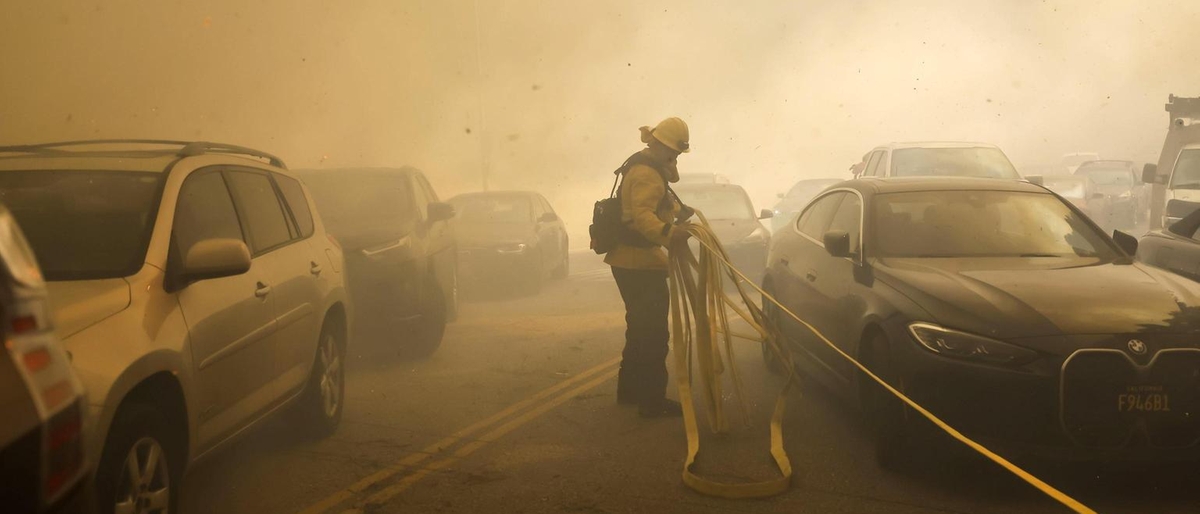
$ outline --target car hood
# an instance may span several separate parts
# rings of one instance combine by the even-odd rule
[[[1131,193],[1132,189],[1130,186],[1125,186],[1117,184],[1119,185],[1096,185],[1096,191],[1109,196],[1117,197],[1123,194]]]
[[[739,242],[747,237],[762,225],[756,220],[709,220],[709,224],[719,241],[726,245]]]
[[[530,242],[535,235],[532,225],[521,223],[468,223],[458,222],[455,227],[455,233],[460,247],[479,246],[485,246],[512,243]]]
[[[122,311],[130,305],[131,296],[130,287],[126,279],[111,279],[49,282],[47,286],[58,337],[64,339]]]
[[[1085,261],[1076,261],[1073,266],[1047,264],[1045,258],[1015,259],[889,259],[878,261],[879,277],[913,300],[938,323],[948,327],[1004,339],[1059,335],[1158,333],[1200,333],[1200,284],[1141,265],[1107,264],[1083,265]]]

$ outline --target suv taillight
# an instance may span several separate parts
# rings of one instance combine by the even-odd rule
[[[65,486],[72,483],[82,470],[84,463],[84,446],[82,442],[82,421],[81,406],[76,402],[52,418],[47,425],[43,440],[44,471],[43,476],[43,497],[47,503],[63,492]]]

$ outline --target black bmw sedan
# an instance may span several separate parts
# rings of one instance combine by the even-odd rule
[[[837,346],[949,424],[981,442],[1005,451],[1066,458],[1196,458],[1200,435],[1200,284],[1133,261],[1136,240],[1119,233],[1119,245],[1072,205],[1039,186],[1016,181],[947,178],[867,179],[843,182],[814,199],[790,227],[775,234],[763,288],[811,324]],[[778,325],[801,373],[815,378],[863,408],[876,434],[876,448],[881,464],[892,466],[908,455],[922,422],[809,330],[766,302],[768,317]]]

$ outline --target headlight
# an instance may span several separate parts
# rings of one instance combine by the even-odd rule
[[[949,357],[992,364],[1015,365],[1026,363],[1038,357],[1036,352],[1007,343],[926,323],[911,323],[909,327],[910,332],[919,343],[929,351]]]
[[[517,243],[513,244],[509,244],[496,247],[496,252],[503,254],[517,254],[522,253],[527,249],[527,245],[523,243]]]
[[[769,234],[763,227],[758,227],[749,235],[740,242],[748,244],[761,244],[767,241]]]

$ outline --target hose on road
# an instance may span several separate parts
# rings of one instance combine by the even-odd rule
[[[685,241],[669,246],[669,283],[675,378],[682,406],[688,449],[683,471],[683,482],[698,493],[730,499],[767,497],[785,492],[789,488],[793,471],[783,444],[782,423],[789,394],[799,381],[789,353],[783,346],[779,331],[747,293],[746,284],[760,293],[764,304],[770,304],[808,329],[821,341],[890,393],[952,437],[1075,512],[1093,514],[1093,510],[956,430],[882,379],[732,266],[728,255],[701,212],[695,211],[700,222],[676,226],[687,231],[699,243],[697,256]],[[728,371],[743,419],[749,419],[741,379],[734,359],[733,344],[734,336],[729,329],[730,310],[748,324],[789,373],[787,381],[776,400],[770,424],[770,452],[781,475],[776,479],[751,483],[722,483],[701,477],[692,471],[701,446],[692,389],[693,358],[700,378],[700,395],[705,405],[711,430],[719,434],[729,432],[724,408],[723,375]],[[736,286],[737,299],[725,292],[723,276]]]

